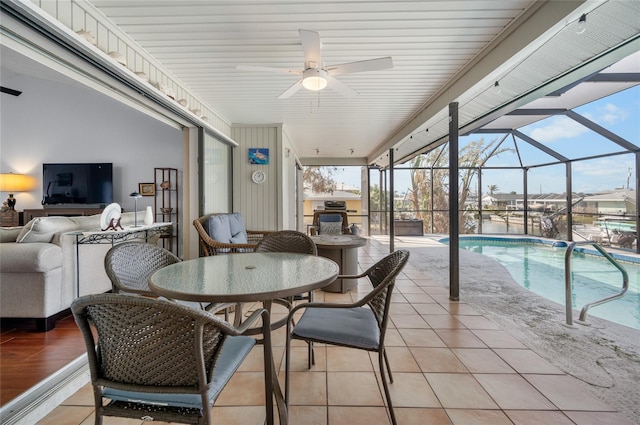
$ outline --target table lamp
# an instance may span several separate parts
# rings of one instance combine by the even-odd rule
[[[31,181],[28,176],[22,174],[10,173],[2,173],[0,176],[0,191],[5,192],[9,192],[9,196],[7,200],[7,204],[10,210],[15,210],[16,199],[14,197],[14,193],[27,191],[31,189]]]
[[[142,197],[142,195],[138,192],[131,192],[129,196],[135,200],[134,219],[134,226],[132,227],[139,227],[137,224],[137,199]]]

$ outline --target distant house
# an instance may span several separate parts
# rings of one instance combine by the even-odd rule
[[[345,187],[346,190],[336,190],[331,193],[315,193],[308,189],[305,189],[303,195],[303,210],[305,219],[305,223],[310,224],[315,210],[323,210],[325,206],[325,201],[341,201],[345,202],[348,215],[349,215],[349,223],[361,223],[362,207],[362,194],[356,193],[357,189],[349,190]]]
[[[627,189],[620,189],[605,193],[601,193],[585,196],[581,203],[577,205],[574,209],[579,208],[581,212],[600,215],[631,215],[635,216],[637,210],[636,201],[636,194],[635,190]]]

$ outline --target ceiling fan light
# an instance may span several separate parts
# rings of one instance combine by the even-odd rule
[[[308,69],[303,72],[303,79],[302,83],[305,88],[312,91],[318,91],[322,90],[327,87],[326,71],[319,69]]]

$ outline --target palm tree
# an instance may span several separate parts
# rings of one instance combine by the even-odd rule
[[[497,191],[499,190],[499,187],[496,185],[488,185],[489,194],[492,195]]]

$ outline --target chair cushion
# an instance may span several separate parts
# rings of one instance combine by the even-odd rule
[[[207,221],[207,231],[210,237],[215,240],[219,242],[226,243],[230,243],[230,242],[232,236],[230,228],[229,220],[229,216],[225,214],[219,214],[210,216]]]
[[[248,236],[244,225],[242,215],[237,212],[235,213],[229,214],[229,223],[231,235],[230,239],[231,243],[245,244],[248,243]]]
[[[342,222],[342,216],[339,214],[320,214],[318,217],[319,222]]]
[[[307,308],[294,328],[292,335],[299,338],[325,342],[371,350],[378,350],[380,339],[380,331],[374,315],[369,308]]]
[[[219,394],[248,354],[257,341],[254,338],[246,336],[236,336],[226,338],[215,367],[212,384],[208,392],[210,406],[212,406]],[[128,391],[105,387],[103,392],[103,396],[113,400],[134,402],[152,405],[185,407],[202,409],[201,397],[200,394],[184,394],[152,393],[132,391]]]
[[[341,234],[342,232],[342,220],[338,221],[340,222],[320,222],[320,230],[319,234]]]

